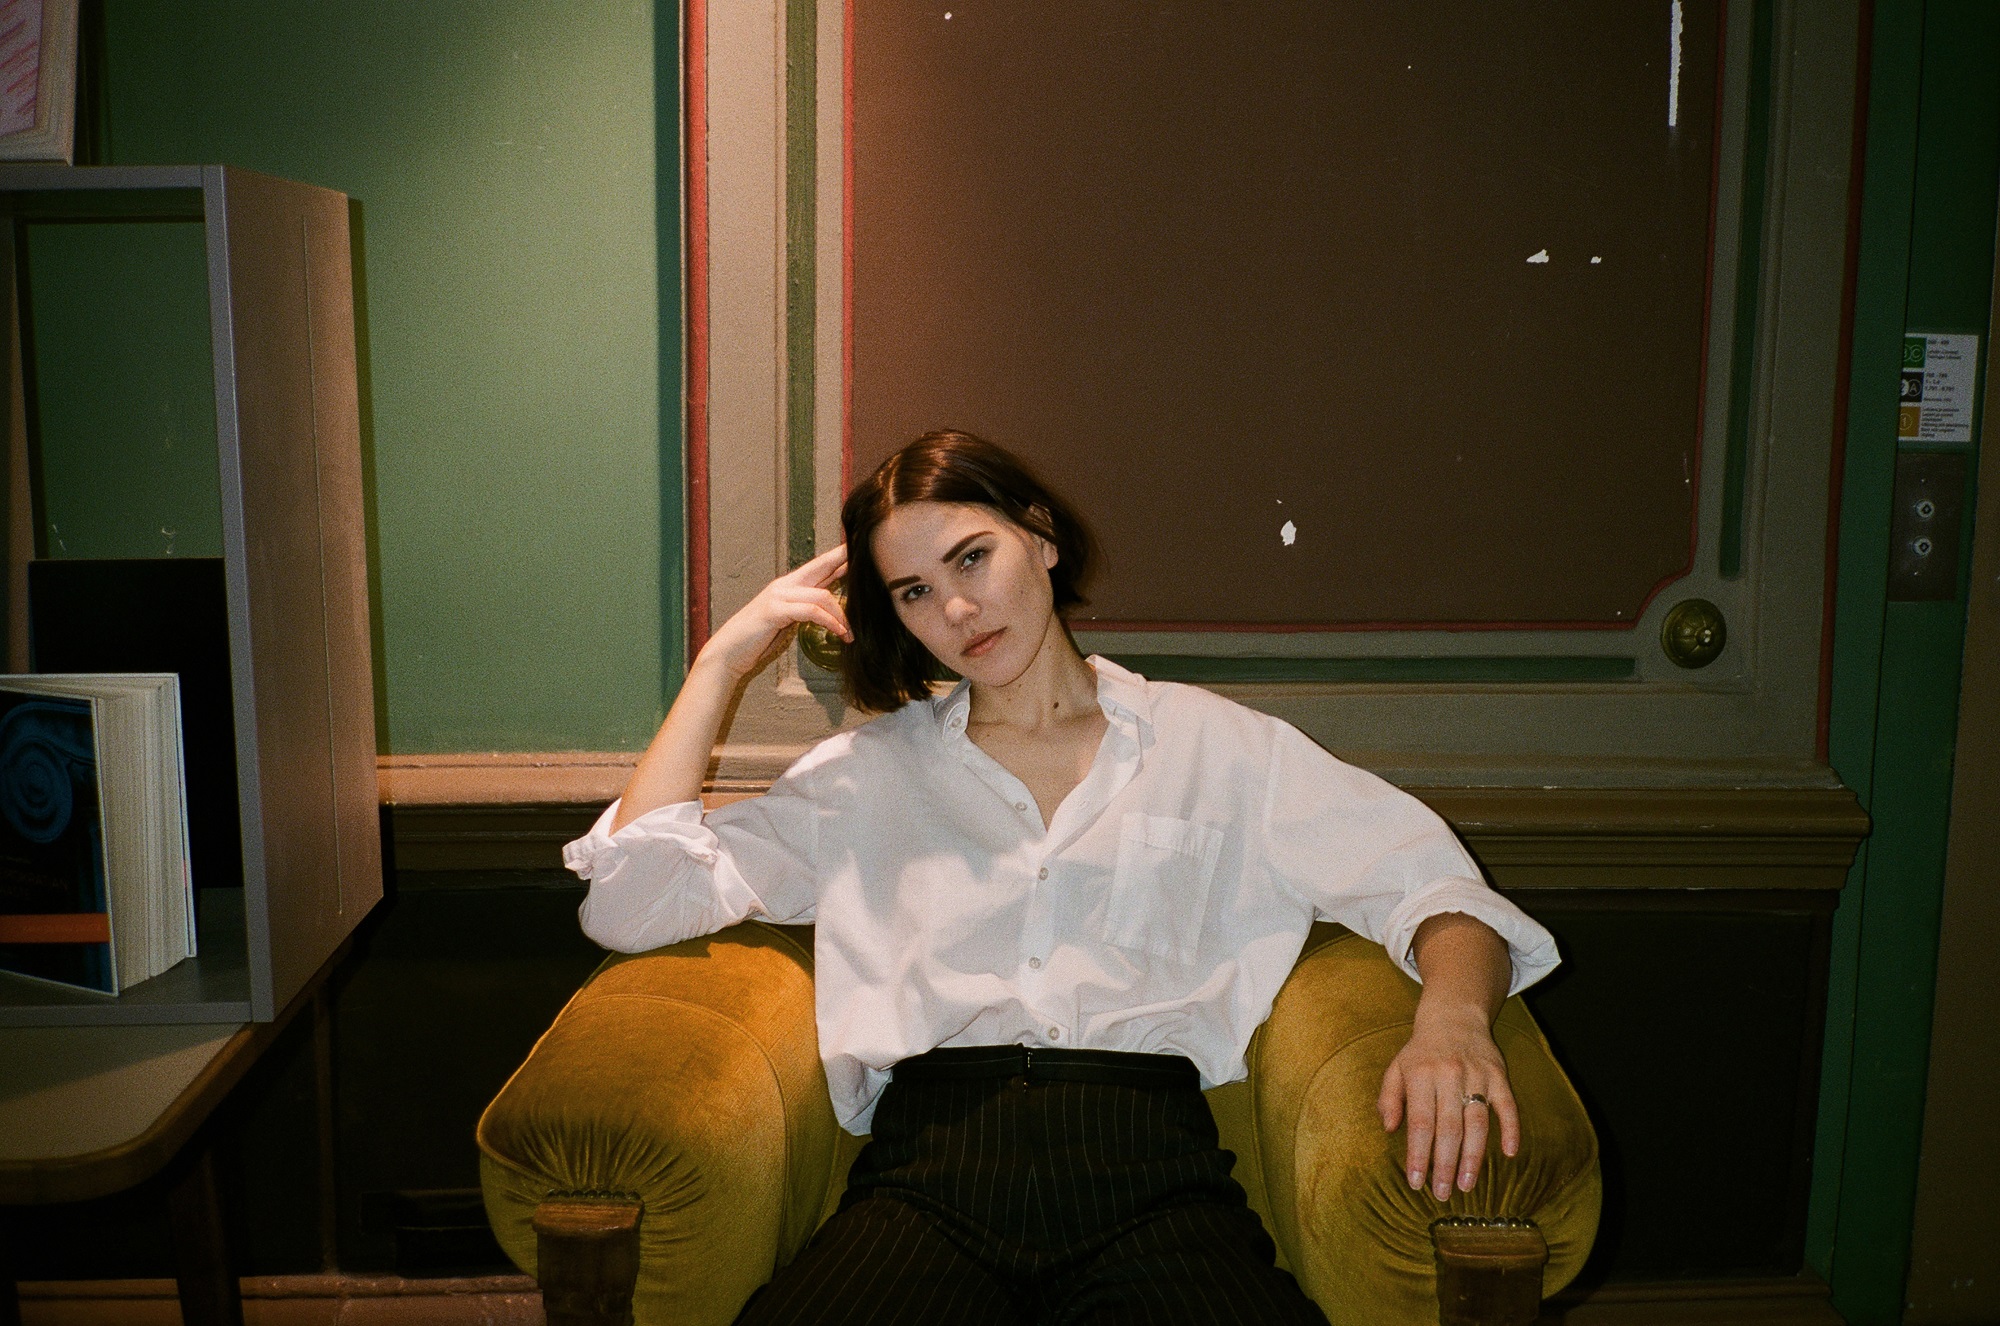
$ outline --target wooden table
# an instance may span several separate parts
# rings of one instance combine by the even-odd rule
[[[182,1318],[188,1326],[242,1326],[239,1285],[219,1202],[211,1144],[201,1127],[303,1007],[317,1004],[324,979],[347,949],[344,943],[277,1018],[265,1023],[0,1028],[0,1206],[78,1202],[127,1190],[175,1166],[166,1199]],[[19,1326],[19,1307],[12,1267],[0,1266],[0,1326]]]

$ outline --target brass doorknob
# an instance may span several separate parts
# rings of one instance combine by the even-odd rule
[[[826,672],[838,672],[846,642],[826,628],[815,623],[805,623],[800,626],[797,633],[797,641],[801,654],[815,666]],[[829,589],[844,611],[846,604],[844,581],[838,581]]]
[[[1722,653],[1727,639],[1726,622],[1719,608],[1708,600],[1696,598],[1682,601],[1669,610],[1662,624],[1661,645],[1668,658],[1678,666],[1689,669],[1705,667]]]

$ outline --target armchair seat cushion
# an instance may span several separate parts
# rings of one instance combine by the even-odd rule
[[[810,931],[749,923],[703,939],[607,961],[560,1015],[486,1111],[477,1130],[487,1211],[502,1246],[527,1273],[536,1273],[535,1207],[553,1195],[599,1193],[632,1196],[643,1204],[634,1322],[725,1323],[835,1208],[860,1142],[836,1126],[815,1044]],[[1318,926],[1250,1052],[1250,1079],[1208,1092],[1225,1147],[1238,1155],[1236,1174],[1303,1288],[1338,1322],[1434,1324],[1437,1314],[1430,1223],[1447,1214],[1531,1218],[1551,1247],[1543,1291],[1552,1293],[1577,1273],[1594,1237],[1600,1199],[1595,1137],[1580,1103],[1522,1003],[1510,999],[1495,1028],[1523,1114],[1524,1146],[1513,1160],[1493,1153],[1474,1191],[1441,1205],[1402,1180],[1402,1134],[1384,1134],[1374,1110],[1383,1070],[1407,1037],[1418,989],[1377,946],[1334,926]]]

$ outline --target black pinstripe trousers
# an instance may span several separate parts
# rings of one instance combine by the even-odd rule
[[[1054,1324],[1297,1323],[1326,1326],[1325,1316],[1273,1262],[1275,1248],[1229,1172],[1235,1157],[1220,1148],[1213,1118],[1197,1085],[1166,1087],[995,1077],[980,1080],[892,1081],[878,1103],[872,1140],[856,1160],[840,1208],[793,1261],[747,1303],[738,1326],[851,1323]]]

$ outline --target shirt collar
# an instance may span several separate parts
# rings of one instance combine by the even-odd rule
[[[1087,660],[1097,674],[1098,703],[1110,721],[1119,726],[1129,726],[1142,735],[1149,734],[1152,727],[1150,698],[1143,677],[1099,655],[1092,654]],[[930,702],[941,731],[949,738],[962,736],[969,718],[970,683],[962,678],[950,691],[932,698]]]
[[[1116,720],[1121,714],[1143,733],[1149,733],[1152,726],[1150,698],[1144,678],[1100,655],[1092,654],[1087,660],[1098,673],[1098,699],[1108,718]]]

